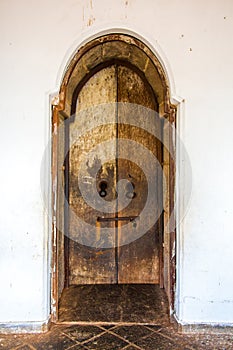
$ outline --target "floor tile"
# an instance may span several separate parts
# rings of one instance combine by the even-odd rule
[[[107,330],[111,329],[117,326],[113,324],[109,325],[101,325],[101,328],[103,328]]]
[[[24,346],[24,344],[28,342],[31,337],[31,335],[24,335],[14,334],[6,335],[0,334],[0,350],[7,350],[12,349],[16,347]]]
[[[77,344],[74,340],[70,339],[66,336],[59,333],[49,333],[46,335],[40,335],[37,340],[31,341],[30,344],[35,348],[39,350],[66,350],[70,348],[73,345]]]
[[[101,336],[90,342],[85,343],[85,345],[88,349],[93,350],[97,350],[95,349],[102,350],[116,350],[124,348],[127,344],[128,343],[119,338],[111,334],[105,333],[105,334]]]
[[[233,335],[228,335],[218,334],[220,335],[212,334],[174,334],[171,338],[176,339],[177,343],[182,344],[186,344],[186,346],[191,348],[195,350],[232,350],[233,348]]]
[[[154,334],[148,337],[140,339],[136,341],[136,345],[137,345],[145,350],[183,350],[183,348],[176,345],[176,344],[169,340],[164,338],[161,336],[155,333]]]
[[[66,350],[86,350],[88,349],[84,346],[80,344],[75,344],[77,345],[72,346]]]
[[[97,335],[105,331],[96,326],[92,326],[86,325],[88,326],[73,326],[63,330],[63,333],[68,336],[68,337],[77,341],[81,343],[82,342],[92,338]]]
[[[187,338],[187,337],[184,336],[184,334],[180,334],[171,326],[169,327],[161,327],[157,334],[160,334],[164,337],[170,340],[171,340],[177,344],[179,344],[184,348],[190,349],[190,347],[192,344],[192,342],[190,343]]]
[[[145,326],[155,332],[160,331],[162,327],[162,325],[147,325]]]
[[[133,326],[124,326],[116,328],[113,330],[111,331],[113,332],[118,335],[119,335],[123,338],[133,343],[135,343],[137,340],[146,336],[149,336],[153,331],[149,329],[144,326],[135,325]]]

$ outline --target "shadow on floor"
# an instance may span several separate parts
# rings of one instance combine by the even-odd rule
[[[117,323],[131,323],[154,324],[162,324],[168,322],[168,302],[164,290],[157,285],[147,284],[121,284],[115,285],[85,285],[71,286],[63,291],[59,306],[59,322],[88,322]]]

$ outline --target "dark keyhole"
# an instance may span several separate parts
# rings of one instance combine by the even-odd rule
[[[126,188],[126,197],[130,199],[132,199],[136,197],[136,194],[134,190],[135,188],[134,182],[133,184],[132,182],[128,184]]]
[[[105,197],[107,194],[107,190],[106,192],[107,186],[107,182],[105,181],[101,181],[99,184],[100,189],[99,194],[101,197]]]

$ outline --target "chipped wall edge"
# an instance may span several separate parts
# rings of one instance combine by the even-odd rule
[[[51,324],[51,321],[50,316],[47,320],[43,321],[22,322],[14,322],[0,323],[0,334],[16,334],[35,333],[43,333],[47,332],[50,328]]]

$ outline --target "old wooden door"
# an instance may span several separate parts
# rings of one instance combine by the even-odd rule
[[[135,104],[140,105],[154,111],[158,108],[156,99],[149,85],[140,73],[130,66],[117,62],[101,69],[93,74],[79,89],[75,103],[75,116],[71,119],[68,132],[69,136],[69,168],[67,180],[69,212],[66,216],[67,226],[66,252],[67,278],[68,285],[74,284],[145,283],[159,283],[159,243],[161,239],[162,229],[160,220],[152,221],[162,206],[162,181],[161,176],[156,167],[151,166],[151,154],[161,162],[161,145],[157,138],[148,131],[143,113],[134,116],[138,119],[136,124],[125,122],[128,116],[132,116]],[[140,216],[148,200],[148,176],[154,185],[153,194],[153,199],[150,203],[150,212],[142,219],[147,222],[149,228],[139,236],[136,228],[145,226]],[[157,136],[161,133],[159,118],[150,119],[149,129],[157,129]],[[134,158],[140,159],[139,164]]]

